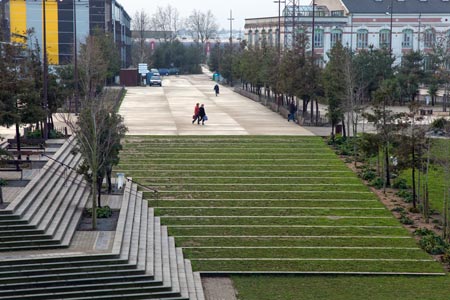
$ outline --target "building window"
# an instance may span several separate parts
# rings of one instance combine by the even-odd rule
[[[253,45],[253,34],[252,30],[249,30],[248,35],[248,45],[251,46]]]
[[[390,48],[390,30],[388,29],[382,29],[379,34],[379,47],[382,48]]]
[[[317,48],[323,48],[324,46],[324,30],[322,29],[315,29],[314,34],[314,47]]]
[[[404,32],[403,33],[402,48],[409,48],[409,49],[413,47],[413,30],[411,29],[406,29],[402,31]]]
[[[357,31],[357,48],[359,49],[363,49],[368,48],[368,30],[364,29],[361,29]]]
[[[342,30],[338,29],[334,29],[331,31],[331,35],[330,39],[331,43],[331,48],[333,48],[337,42],[343,43],[342,42]]]
[[[270,47],[273,47],[273,32],[271,28],[268,32],[268,42]]]
[[[436,39],[435,31],[432,29],[426,29],[424,35],[424,46],[427,48],[431,48],[435,45]]]

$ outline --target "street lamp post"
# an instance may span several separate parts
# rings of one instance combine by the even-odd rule
[[[312,6],[313,4],[312,11],[312,29],[311,46],[312,44],[311,51],[311,55],[314,61],[315,42],[315,0],[313,0]]]
[[[392,54],[393,49],[392,47],[393,27],[393,0],[391,0],[391,3],[389,8],[390,10],[390,28],[389,43],[389,48],[391,56]]]
[[[230,10],[230,18],[228,19],[230,22],[230,86],[233,86],[232,72],[233,56],[233,36],[232,37],[233,31],[233,21],[234,19],[232,14],[232,10]]]
[[[79,112],[79,99],[78,78],[78,61],[77,57],[78,53],[77,48],[77,22],[76,5],[76,1],[78,0],[73,0],[73,15],[74,21],[73,40],[73,49],[74,53],[73,54],[74,70],[74,74],[75,102],[75,113],[78,114]]]
[[[279,57],[281,54],[281,3],[285,3],[285,1],[277,0],[279,1],[274,1],[274,3],[278,3],[278,36],[277,34],[278,41],[277,45],[278,53]]]
[[[43,51],[44,49],[43,58],[43,103],[45,114],[43,133],[43,135],[44,139],[48,139],[48,68],[47,45],[47,40],[46,17],[46,0],[42,0],[43,20]]]

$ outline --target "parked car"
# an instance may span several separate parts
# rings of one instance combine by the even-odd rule
[[[162,81],[160,76],[158,75],[153,75],[150,79],[149,85],[151,86],[156,85],[162,86]]]
[[[159,69],[159,73],[163,76],[168,76],[169,74],[169,69],[164,68],[160,68],[162,69]]]

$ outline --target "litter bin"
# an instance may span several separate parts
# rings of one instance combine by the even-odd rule
[[[125,180],[125,174],[123,173],[117,173],[117,189],[122,191],[123,187]]]

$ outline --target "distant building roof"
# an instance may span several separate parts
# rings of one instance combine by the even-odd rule
[[[144,38],[149,39],[163,39],[163,38],[171,36],[173,34],[172,31],[145,31],[144,34]],[[132,30],[132,38],[140,38],[140,32],[138,31]]]
[[[450,2],[445,0],[393,0],[393,9],[394,13],[410,14],[427,13],[431,13],[450,14]],[[391,4],[391,0],[341,0],[348,9],[350,13],[375,14],[387,12]]]

